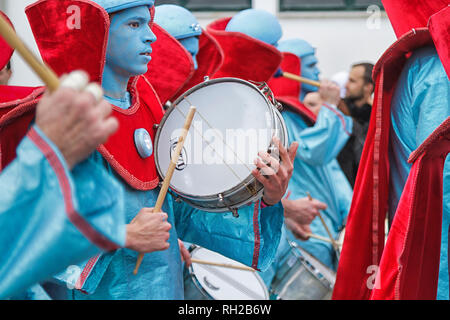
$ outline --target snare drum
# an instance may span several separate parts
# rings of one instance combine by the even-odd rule
[[[193,263],[189,269],[185,269],[184,274],[184,291],[186,300],[268,300],[269,296],[267,288],[257,272],[247,271],[203,264]],[[230,264],[240,266],[244,265],[217,253],[201,247],[193,246],[189,250],[191,253],[192,258],[217,263]]]
[[[165,114],[155,137],[155,160],[157,169],[161,177],[164,178],[189,108],[194,105],[197,110],[169,187],[178,196],[192,206],[209,212],[223,212],[240,207],[261,198],[264,186],[250,173],[255,168],[254,161],[259,151],[275,152],[272,140],[274,136],[278,137],[285,148],[288,143],[288,137],[284,121],[276,107],[278,105],[268,87],[263,85],[259,87],[249,82],[234,78],[223,78],[208,80],[192,88],[175,101]]]
[[[334,272],[328,268],[312,255],[305,250],[296,245],[295,242],[290,242],[291,249],[286,260],[277,272],[271,284],[271,293],[280,300],[330,300],[331,298],[336,276]]]

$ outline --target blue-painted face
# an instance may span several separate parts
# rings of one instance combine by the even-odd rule
[[[151,44],[157,40],[149,25],[151,18],[148,6],[139,6],[120,11],[116,13],[112,16],[109,34],[109,38],[106,59],[106,67],[114,74],[124,77],[130,77],[139,75],[147,72],[147,66],[151,59],[150,55],[152,51]]]
[[[192,56],[192,57],[194,64],[194,68],[197,69],[198,67],[197,59],[196,57],[199,51],[199,37],[197,36],[194,36],[183,39],[178,40]]]
[[[301,73],[303,77],[307,78],[312,80],[319,81],[319,77],[320,71],[317,66],[318,60],[315,55],[311,54],[304,56],[301,59]],[[309,92],[314,92],[318,91],[318,87],[312,86],[308,84],[302,84],[302,91],[301,95],[303,98],[305,94]]]

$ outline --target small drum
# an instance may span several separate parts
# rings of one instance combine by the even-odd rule
[[[334,272],[324,265],[312,255],[305,250],[301,248],[294,242],[290,242],[291,249],[287,258],[278,271],[271,284],[271,293],[279,300],[330,300],[331,298],[336,276]]]
[[[250,172],[255,168],[254,161],[259,151],[277,152],[271,140],[275,136],[279,138],[283,146],[287,148],[288,138],[285,124],[281,115],[277,109],[278,104],[275,100],[269,88],[264,84],[259,87],[249,82],[234,78],[222,78],[213,80],[208,80],[190,89],[172,104],[163,117],[155,138],[155,160],[157,169],[161,177],[164,178],[190,106],[195,106],[197,110],[183,148],[170,184],[170,189],[193,207],[212,212],[223,212],[236,209],[261,197],[263,190],[263,185],[257,181]]]
[[[193,263],[189,269],[185,269],[184,275],[185,299],[188,300],[268,300],[269,296],[267,288],[257,272],[234,269],[224,267]],[[243,266],[243,264],[223,256],[217,253],[201,247],[193,246],[189,250],[191,253],[192,258],[216,263],[233,264],[231,265]]]

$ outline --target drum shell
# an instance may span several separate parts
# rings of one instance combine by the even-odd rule
[[[261,198],[264,190],[263,186],[251,173],[249,176],[238,184],[233,187],[218,194],[207,196],[198,196],[186,194],[176,189],[171,183],[170,188],[175,197],[184,201],[193,207],[210,212],[226,212],[232,209],[236,209],[253,202]],[[273,126],[275,130],[275,135],[279,138],[282,145],[287,149],[288,143],[288,135],[285,123],[281,115],[275,106],[277,102],[271,102],[261,90],[253,84],[244,80],[235,78],[221,78],[219,79],[209,80],[192,88],[178,98],[167,111],[162,120],[157,132],[155,140],[155,150],[158,150],[158,146],[160,138],[160,132],[174,108],[183,101],[184,97],[189,96],[189,94],[206,86],[222,82],[237,82],[259,91],[262,96],[264,97],[268,107],[267,111],[271,114]],[[155,159],[157,169],[161,177],[164,178],[165,172],[162,172],[157,153]]]

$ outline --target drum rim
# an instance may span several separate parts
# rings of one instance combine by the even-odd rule
[[[162,172],[158,159],[158,149],[161,132],[169,116],[180,102],[184,100],[184,97],[204,87],[218,83],[229,82],[237,82],[248,86],[256,90],[266,101],[270,115],[271,115],[272,125],[274,129],[277,127],[276,122],[277,122],[276,118],[277,116],[275,112],[276,108],[272,102],[267,97],[257,86],[250,82],[242,79],[229,77],[207,80],[191,88],[178,97],[166,111],[159,125],[154,139],[155,161],[156,168],[161,178],[165,179],[165,173]],[[248,181],[249,184],[254,181],[258,182],[254,176],[250,173],[244,180],[234,186],[234,187],[219,193],[203,196],[189,194],[178,191],[170,182],[169,186],[174,192],[183,198],[187,198],[191,200],[195,200],[199,199],[207,201],[216,199],[219,194],[227,195],[241,190],[245,186],[244,182]],[[256,196],[264,190],[261,188],[251,199],[255,199]],[[244,204],[250,201],[251,200],[245,200]],[[269,108],[270,105],[274,108]],[[287,135],[285,140],[288,140]]]
[[[202,202],[206,202],[218,199],[217,195],[209,198],[203,197],[200,199],[192,199],[185,196],[180,192],[173,190],[175,194],[181,197],[182,201],[186,202],[191,206],[201,210],[217,213],[221,213],[230,211],[230,209],[239,208],[244,205],[248,203],[252,203],[256,200],[262,197],[262,196],[264,190],[263,186],[258,192],[251,197],[243,201],[234,204],[229,206],[225,205],[224,207],[220,207],[216,208],[203,206],[194,201]],[[224,196],[224,198],[230,195],[238,193],[244,186],[239,185],[223,193],[219,193]]]
[[[189,271],[189,275],[194,281],[193,281],[195,286],[203,293],[204,293],[213,300],[217,300],[206,291],[201,284],[194,272],[192,265],[191,265],[188,270]],[[269,301],[270,295],[269,289],[266,285],[259,274],[256,271],[252,273],[258,281],[258,282],[261,286],[264,292],[264,298]],[[201,249],[204,249],[221,255],[228,259],[238,262],[239,262],[223,255],[219,253],[203,247],[196,245],[192,245],[189,249],[192,258],[192,253]]]
[[[305,257],[302,253],[303,250],[305,252],[316,260],[316,262],[326,269],[329,269],[334,275],[334,277],[336,273],[332,270],[331,270],[317,258],[311,253],[307,250],[298,245],[294,242],[293,241],[289,241],[292,250],[291,251],[293,255],[297,257],[300,261],[306,268],[309,271],[314,275],[319,274],[322,276],[322,279],[317,278],[321,283],[325,285],[330,287],[331,289],[334,287],[335,279],[331,281],[326,277],[324,273],[309,262],[308,261],[307,257]],[[300,255],[296,254],[296,249],[299,251]],[[327,284],[323,283],[325,280]]]

